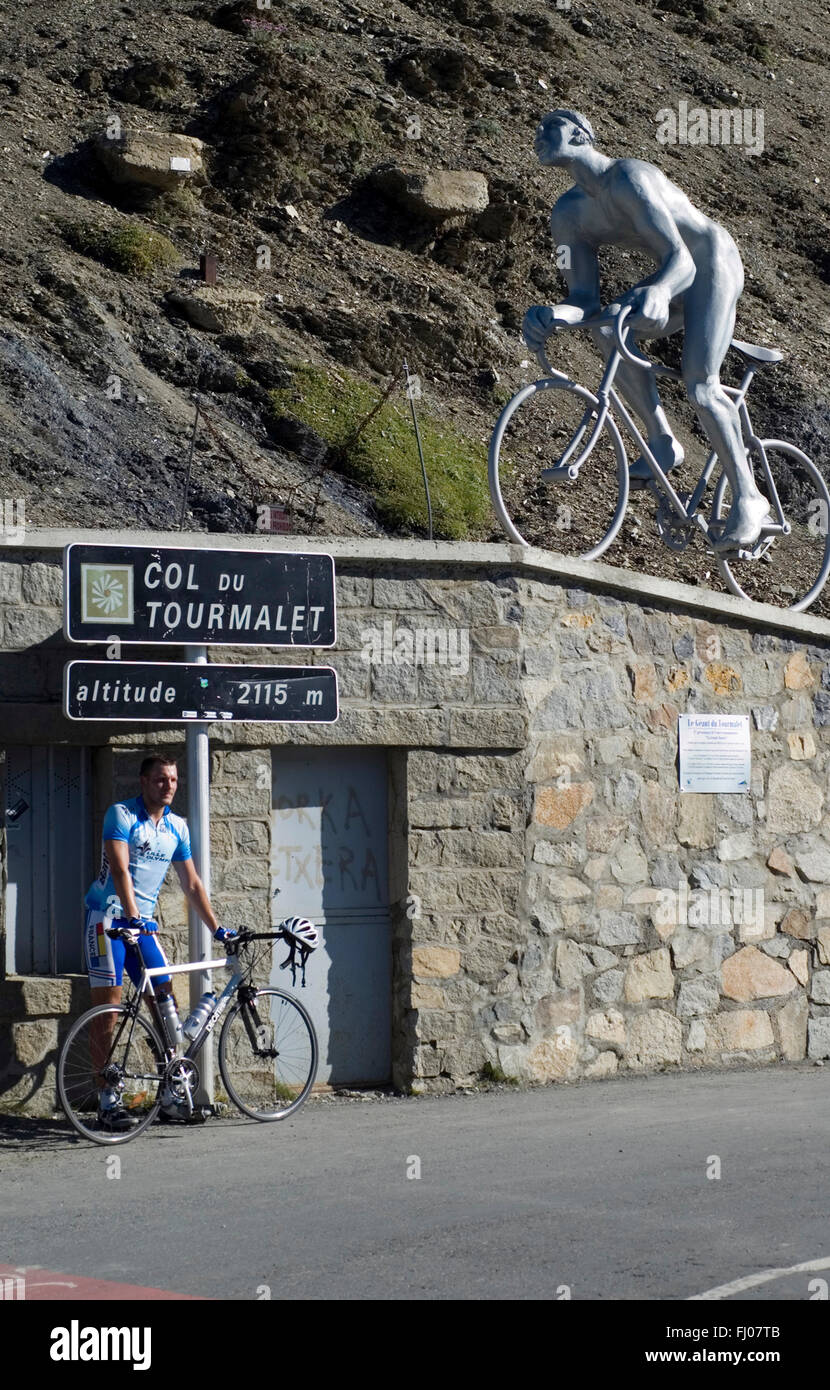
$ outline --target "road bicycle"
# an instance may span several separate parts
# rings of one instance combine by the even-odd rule
[[[281,928],[261,934],[244,928],[226,944],[227,956],[182,964],[143,968],[140,982],[124,1003],[93,1007],[75,1022],[62,1047],[57,1068],[58,1095],[64,1112],[78,1133],[92,1142],[109,1146],[129,1141],[147,1129],[158,1114],[162,1093],[167,1087],[186,1115],[194,1113],[194,1096],[200,1084],[199,1056],[229,1004],[219,1039],[218,1063],[225,1094],[216,1093],[220,1108],[228,1098],[248,1117],[264,1122],[281,1120],[296,1112],[312,1090],[318,1063],[318,1043],[311,1017],[296,997],[280,989],[254,986],[254,970],[270,956],[271,948],[258,947],[255,943],[283,941],[291,948],[284,965],[296,970],[293,938]],[[156,976],[224,968],[233,973],[192,1041],[183,1038],[185,1050],[170,1045],[151,982]],[[98,1124],[99,1077],[117,1092],[119,1103],[138,1122],[126,1131],[104,1131]],[[119,936],[140,959],[137,929],[109,927],[109,936]],[[101,1025],[104,1015],[112,1017],[109,1029]],[[141,1010],[142,999],[150,1016],[149,1022]]]
[[[623,360],[653,375],[683,380],[680,372],[652,360],[627,345],[630,306],[608,309],[577,324],[556,324],[556,329],[611,329],[612,347],[596,394],[551,367],[542,348],[537,354],[545,377],[522,387],[503,409],[492,434],[489,450],[489,482],[494,509],[508,538],[521,545],[539,544],[591,561],[603,554],[617,537],[626,514],[630,485],[628,463],[618,418],[652,474],[642,482],[657,502],[656,532],[670,552],[683,553],[696,535],[710,547],[727,587],[734,595],[803,611],[818,597],[830,571],[830,493],[819,469],[799,448],[782,440],[757,438],[748,415],[746,396],[756,371],[781,361],[782,353],[735,339],[730,344],[746,363],[740,387],[723,386],[738,408],[744,445],[755,482],[769,503],[771,520],[752,547],[722,551],[716,548],[730,512],[731,492],[725,469],[715,481],[711,500],[705,496],[718,462],[716,451],[710,452],[693,492],[677,492],[612,384]],[[582,467],[592,457],[591,488],[575,489]]]

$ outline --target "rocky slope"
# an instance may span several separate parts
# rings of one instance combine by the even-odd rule
[[[563,174],[540,169],[531,149],[534,126],[543,111],[564,104],[588,113],[606,153],[651,159],[735,235],[748,272],[736,334],[782,348],[787,361],[755,387],[756,424],[802,443],[830,473],[828,374],[828,22],[822,1],[604,0],[600,3],[481,0],[395,0],[208,3],[96,0],[31,1],[6,11],[0,49],[0,496],[24,499],[29,523],[168,528],[179,523],[197,391],[202,414],[196,432],[186,529],[252,532],[260,503],[288,502],[293,529],[302,534],[424,533],[416,513],[392,525],[368,473],[358,480],[322,428],[289,407],[298,365],[349,392],[352,378],[392,389],[391,402],[405,412],[402,360],[421,378],[420,410],[455,438],[474,446],[479,460],[500,404],[531,371],[517,330],[529,303],[554,303],[563,291],[547,229],[548,209],[566,185]],[[764,153],[733,146],[660,144],[656,112],[680,103],[764,111]],[[647,516],[633,520],[609,561],[700,579],[700,559],[663,552]],[[604,257],[607,294],[637,279],[637,264],[620,252]],[[573,335],[565,353],[572,375],[595,372],[592,352]],[[199,255],[207,249],[219,260],[216,291],[199,284]],[[466,530],[482,539],[501,536],[485,508]],[[439,455],[426,460],[436,489],[449,460]],[[455,182],[433,177],[449,169],[470,176]]]

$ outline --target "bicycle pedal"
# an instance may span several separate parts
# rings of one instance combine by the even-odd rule
[[[560,468],[554,467],[543,470],[540,474],[540,480],[547,485],[552,485],[563,482],[570,482],[575,481],[570,478],[568,467]]]

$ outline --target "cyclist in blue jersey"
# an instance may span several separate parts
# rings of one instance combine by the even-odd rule
[[[187,822],[169,809],[178,785],[177,763],[160,754],[149,754],[140,767],[141,795],[110,806],[105,814],[102,833],[103,847],[100,873],[86,895],[85,954],[93,1005],[120,1003],[124,964],[136,985],[140,977],[138,964],[122,942],[106,936],[106,929],[116,919],[157,932],[153,916],[159,892],[171,861],[175,866],[185,897],[219,942],[235,935],[218,925],[203,884],[193,865]],[[107,1055],[116,1016],[101,1015],[91,1036],[92,1060],[99,1077],[99,1123],[111,1130],[127,1129],[135,1122],[120,1104],[117,1092],[105,1085],[99,1071]],[[154,935],[139,937],[142,959],[148,968],[169,964]],[[156,978],[155,991],[159,998],[173,995],[170,975]],[[175,1104],[162,1096],[162,1111],[170,1118],[180,1118]]]

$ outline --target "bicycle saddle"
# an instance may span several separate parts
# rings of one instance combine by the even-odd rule
[[[759,365],[771,365],[783,360],[783,354],[775,350],[752,344],[732,338],[731,346],[745,358]]]

